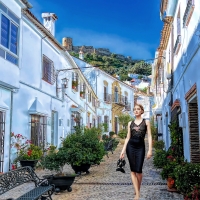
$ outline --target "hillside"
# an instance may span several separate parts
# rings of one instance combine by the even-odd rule
[[[136,61],[130,60],[122,60],[118,58],[117,57],[115,54],[111,54],[111,56],[106,56],[98,55],[94,53],[85,53],[84,56],[84,60],[94,66],[98,66],[98,67],[111,75],[117,75],[119,76],[121,81],[129,80],[132,78],[128,77],[128,73],[134,73],[144,75],[150,75],[151,73],[151,65],[140,60],[134,60]],[[71,55],[78,58],[79,56],[80,55],[72,51],[68,53],[72,54]]]

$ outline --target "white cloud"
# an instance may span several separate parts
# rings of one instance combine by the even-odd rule
[[[122,54],[126,56],[132,56],[133,59],[148,59],[153,57],[152,53],[151,52],[152,47],[148,44],[143,43],[139,42],[130,41],[124,38],[120,37],[116,35],[103,34],[91,31],[76,29],[67,29],[67,28],[58,33],[56,33],[56,37],[61,42],[63,37],[72,37],[74,46],[80,46],[84,45],[89,46],[93,46],[96,48],[109,48],[111,52],[119,54]]]

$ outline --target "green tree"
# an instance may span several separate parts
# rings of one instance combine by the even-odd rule
[[[128,122],[132,121],[134,118],[133,118],[128,114],[122,114],[118,116],[119,124],[122,125],[123,129],[126,130],[128,125]]]

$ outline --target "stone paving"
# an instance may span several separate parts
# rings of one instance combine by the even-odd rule
[[[90,168],[90,174],[87,175],[83,173],[83,174],[75,179],[75,182],[72,186],[72,192],[65,191],[58,194],[52,196],[53,200],[134,200],[134,191],[133,186],[131,182],[130,171],[128,161],[126,157],[125,159],[127,163],[125,168],[126,174],[116,171],[116,163],[119,157],[123,145],[119,143],[118,148],[114,151],[114,155],[109,152],[109,159],[105,155],[104,160],[99,166],[94,166]],[[176,200],[183,200],[183,195],[176,193],[168,192],[166,182],[162,180],[159,174],[159,170],[155,169],[152,163],[152,158],[148,160],[146,158],[144,162],[143,173],[143,179],[141,189],[141,195],[140,200]],[[34,187],[33,183],[29,183],[21,186],[5,194],[0,196],[0,200],[4,200],[9,197],[13,197],[16,198],[24,193],[20,191],[27,191]],[[74,173],[70,166],[65,166],[65,172],[70,173]],[[36,171],[39,176],[41,176],[45,174],[49,174],[49,171]]]

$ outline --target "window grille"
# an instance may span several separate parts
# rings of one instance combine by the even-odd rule
[[[43,80],[47,82],[52,85],[55,83],[55,78],[56,80],[54,65],[53,61],[49,59],[49,58],[44,55],[43,56]]]
[[[47,117],[38,115],[31,115],[31,123],[30,121],[31,129],[31,141],[34,145],[43,147],[43,148],[45,147],[47,132]]]

